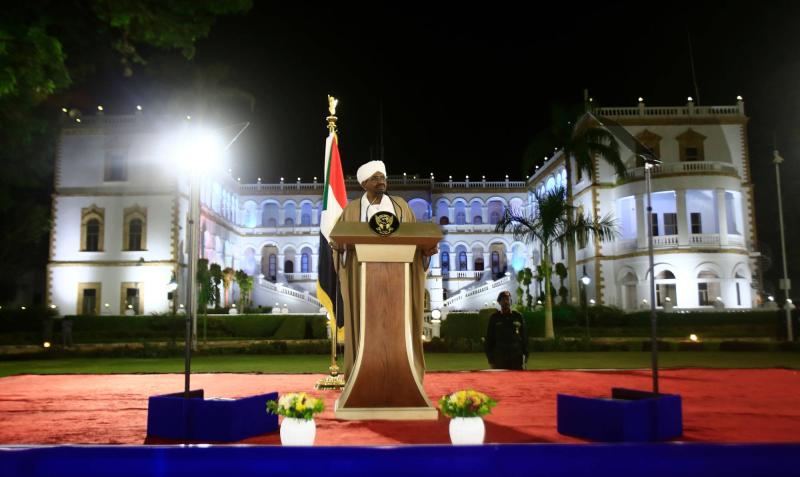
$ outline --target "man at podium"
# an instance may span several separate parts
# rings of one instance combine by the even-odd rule
[[[416,223],[416,217],[404,198],[387,195],[387,184],[385,164],[381,161],[369,161],[357,170],[357,178],[365,192],[360,198],[350,201],[345,208],[339,220],[347,222],[368,222],[375,213],[384,211],[393,213],[401,223]],[[334,260],[342,260],[339,277],[344,305],[345,333],[344,358],[344,372],[347,377],[352,370],[356,359],[355,353],[358,349],[360,305],[360,264],[353,250],[335,246]],[[425,276],[431,256],[438,252],[438,246],[431,249],[416,252],[411,268],[412,322],[412,335],[414,363],[418,376],[423,377],[425,366],[422,343],[424,304]],[[373,316],[367,319],[381,319]]]

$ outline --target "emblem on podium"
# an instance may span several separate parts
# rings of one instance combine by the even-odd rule
[[[379,235],[385,236],[390,235],[399,229],[400,223],[396,215],[390,212],[384,211],[376,212],[369,221],[369,225],[372,230]]]

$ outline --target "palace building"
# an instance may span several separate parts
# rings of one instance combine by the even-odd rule
[[[167,123],[140,113],[128,116],[97,115],[64,125],[57,154],[47,296],[63,314],[147,314],[172,311],[186,300],[188,181],[159,146]],[[602,108],[596,112],[617,122],[659,155],[663,163],[652,170],[652,203],[657,305],[672,308],[751,308],[756,300],[755,229],[744,106],[741,100],[733,106],[701,107],[692,104],[676,107]],[[539,263],[538,248],[495,233],[495,225],[507,208],[531,213],[533,195],[564,184],[563,156],[557,152],[525,180],[477,177],[440,177],[400,174],[391,163],[388,193],[406,198],[418,220],[441,224],[445,236],[428,272],[427,309],[472,310],[493,305],[500,290],[516,290],[516,272]],[[317,312],[321,307],[315,296],[317,274],[322,183],[315,180],[244,184],[224,172],[202,179],[199,255],[213,263],[242,270],[254,277],[253,304],[285,307],[292,312]],[[601,159],[596,160],[594,178],[576,177],[575,203],[594,216],[612,214],[620,225],[620,236],[615,242],[578,244],[578,274],[589,276],[588,299],[632,311],[648,300],[646,202],[643,164],[624,145],[620,148],[630,172],[622,179]],[[362,194],[354,178],[347,181],[350,200]],[[553,260],[566,261],[559,249]]]

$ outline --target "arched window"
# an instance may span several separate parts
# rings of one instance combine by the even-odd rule
[[[86,225],[86,234],[85,251],[99,251],[100,223],[99,219],[90,219]]]
[[[468,268],[467,255],[465,251],[462,251],[458,253],[458,270],[460,271],[464,271],[468,270]]]
[[[677,299],[675,275],[670,270],[665,270],[656,275],[655,279],[656,291],[656,302],[657,306],[662,306],[666,302],[666,298],[669,298],[673,306],[678,306]]]
[[[459,201],[454,204],[455,214],[455,223],[461,225],[466,224],[466,210],[464,202]]]
[[[277,226],[278,220],[278,208],[277,204],[271,203],[267,203],[262,206],[262,213],[261,222],[262,226],[274,227]]]
[[[143,224],[142,220],[137,218],[132,220],[129,222],[128,239],[129,250],[142,250],[142,240]]]
[[[285,260],[284,265],[284,273],[285,273],[289,274],[294,273],[294,262],[290,260]]]
[[[491,254],[491,265],[492,275],[495,276],[499,275],[500,271],[500,257],[498,251],[492,251]]]
[[[482,256],[481,256],[474,258],[474,270],[477,271],[483,271],[484,269],[484,260]]]
[[[720,297],[720,284],[719,277],[716,273],[709,271],[701,271],[698,275],[698,282],[697,286],[698,294],[698,306],[712,306],[719,295]]]
[[[448,216],[442,216],[441,218],[440,216],[439,224],[442,225],[449,225],[450,221]]]
[[[312,207],[310,203],[304,203],[301,207],[301,225],[307,226],[312,224]]]
[[[104,209],[91,205],[90,207],[81,209],[81,250],[90,252],[104,251]]]
[[[284,211],[284,225],[288,226],[292,226],[295,224],[296,208],[295,203],[291,201],[287,201],[289,202],[284,203],[283,207]]]
[[[275,282],[277,278],[277,258],[275,254],[270,254],[268,258],[268,270],[267,279],[270,281]]]
[[[445,276],[450,273],[450,267],[449,252],[445,251],[442,251],[440,255],[441,269],[442,275]]]
[[[310,258],[308,253],[302,253],[301,258],[301,273],[309,273],[309,268],[310,268],[309,264],[309,260]]]
[[[123,232],[123,250],[135,251],[146,250],[146,238],[147,208],[135,205],[134,206],[125,208],[123,218],[124,229]]]

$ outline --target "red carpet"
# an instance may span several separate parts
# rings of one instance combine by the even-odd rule
[[[0,378],[0,444],[142,444],[146,436],[147,398],[152,395],[183,391],[183,375],[75,375],[41,376],[26,375]],[[682,394],[683,399],[684,441],[717,442],[800,442],[800,372],[792,370],[721,370],[688,369],[661,371],[661,392]],[[518,372],[428,373],[425,378],[425,389],[432,401],[454,390],[472,388],[485,392],[499,400],[499,404],[487,419],[486,442],[515,443],[581,442],[575,439],[559,435],[556,430],[556,393],[564,393],[595,397],[609,396],[611,386],[648,390],[651,384],[650,373],[643,371],[585,372],[577,371],[529,371]],[[321,375],[197,374],[192,377],[193,389],[204,388],[208,397],[240,397],[273,391],[284,392],[304,390],[325,398],[326,410],[317,420],[317,445],[383,445],[449,443],[447,420],[407,422],[371,421],[338,421],[333,418],[333,403],[339,392],[312,390]],[[279,438],[276,433],[252,438],[242,442],[256,444],[278,444]]]

